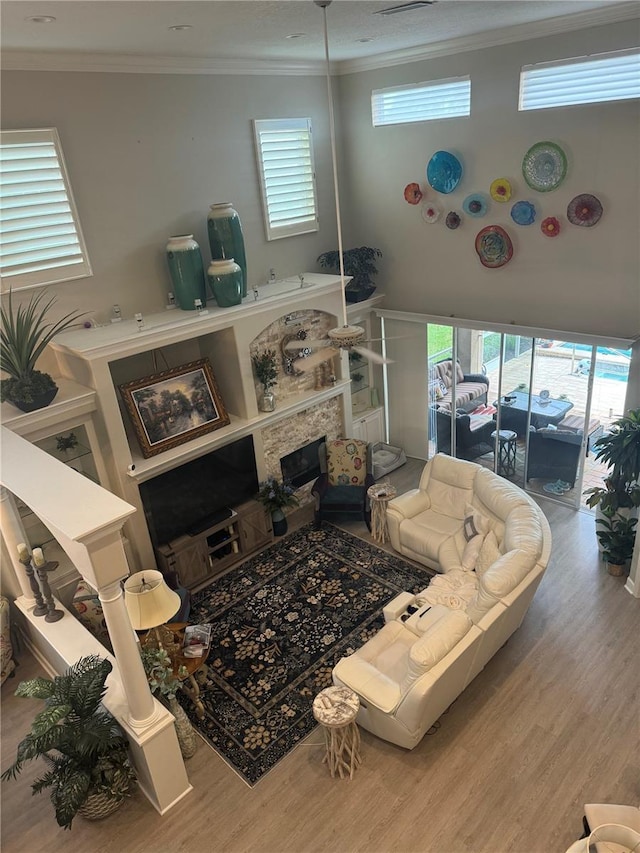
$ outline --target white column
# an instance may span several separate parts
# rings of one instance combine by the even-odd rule
[[[151,723],[156,715],[156,707],[151,694],[139,651],[138,644],[127,613],[120,583],[116,582],[98,590],[107,627],[120,673],[123,688],[129,708],[129,724],[134,728],[141,728]]]
[[[0,486],[0,527],[12,565],[15,576],[19,584],[27,607],[34,607],[36,603],[26,573],[25,567],[19,562],[17,546],[22,543],[28,544],[28,539],[15,503],[13,495],[5,486]]]

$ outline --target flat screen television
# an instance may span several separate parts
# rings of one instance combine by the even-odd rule
[[[258,493],[258,483],[253,440],[252,436],[247,436],[208,454],[140,484],[140,493],[152,541],[155,547],[164,544],[185,534],[196,534],[228,517],[231,509],[252,498]]]

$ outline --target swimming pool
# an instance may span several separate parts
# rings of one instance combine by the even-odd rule
[[[613,379],[621,381],[627,381],[631,357],[631,350],[623,350],[602,346],[597,347],[595,377]],[[581,375],[589,375],[591,363],[591,346],[583,344],[563,342],[561,343],[554,343],[553,348],[565,351],[575,351],[576,354],[587,353],[589,358],[582,358],[576,363],[575,372]]]

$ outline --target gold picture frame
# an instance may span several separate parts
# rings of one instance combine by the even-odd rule
[[[119,386],[122,397],[130,416],[143,456],[148,458],[229,424],[230,420],[223,403],[209,360],[201,359],[178,367],[129,382]]]

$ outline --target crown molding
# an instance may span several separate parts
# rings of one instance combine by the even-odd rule
[[[301,61],[243,59],[225,59],[206,57],[153,56],[128,54],[3,50],[0,58],[2,71],[50,71],[157,74],[228,75],[321,76],[325,74],[325,60]],[[378,69],[521,41],[602,25],[640,18],[640,4],[636,0],[598,9],[531,23],[518,25],[368,57],[331,63],[331,73],[342,75]]]
[[[436,58],[444,56],[554,35],[581,29],[634,19],[640,20],[640,4],[636,2],[627,2],[612,6],[525,24],[521,24],[426,45],[338,63],[337,72],[341,75],[372,70]]]
[[[197,57],[151,56],[127,54],[18,51],[4,50],[1,57],[2,71],[43,71],[123,73],[131,74],[252,75],[320,76],[325,74],[325,60],[311,61],[284,61],[280,60],[228,59]]]

